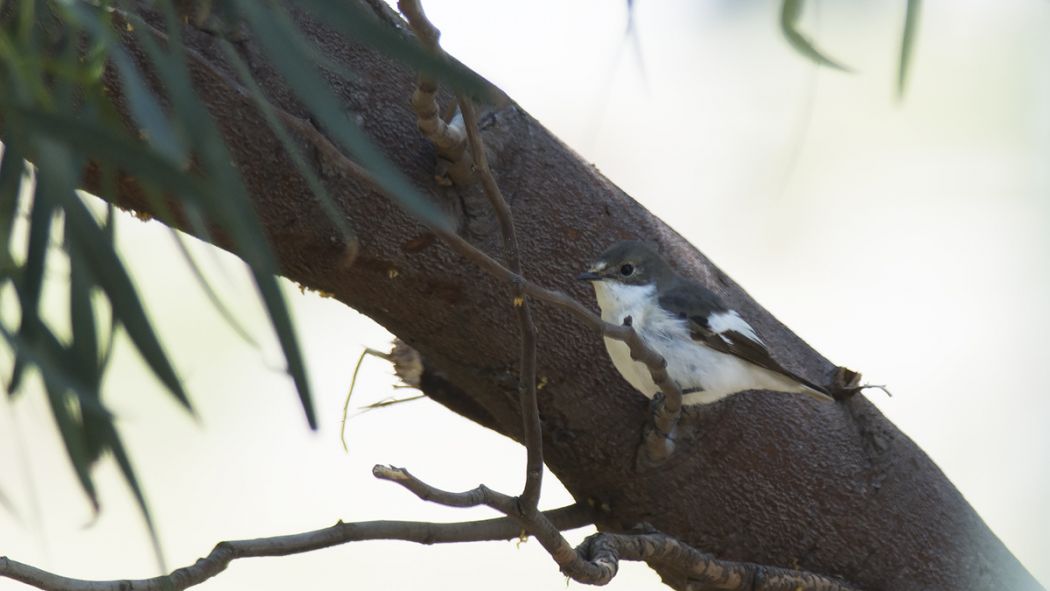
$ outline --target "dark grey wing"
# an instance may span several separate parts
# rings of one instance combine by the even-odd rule
[[[692,338],[717,351],[735,356],[758,366],[788,377],[821,393],[828,394],[827,390],[784,368],[773,357],[743,319],[738,320],[742,326],[739,330],[723,327],[717,332],[711,325],[711,316],[721,314],[733,314],[713,292],[699,285],[684,282],[664,292],[659,301],[662,307],[677,316],[688,321]]]

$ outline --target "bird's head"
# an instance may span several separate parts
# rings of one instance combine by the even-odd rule
[[[651,245],[641,241],[620,241],[610,247],[582,273],[576,278],[582,281],[595,282],[612,282],[626,285],[645,286],[659,283],[674,274]]]

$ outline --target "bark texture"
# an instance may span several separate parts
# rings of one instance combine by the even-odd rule
[[[618,532],[644,522],[720,558],[802,569],[841,578],[869,590],[1038,589],[1036,582],[981,520],[933,462],[861,395],[837,404],[762,392],[744,393],[707,407],[686,409],[674,458],[655,470],[637,474],[633,463],[648,405],[613,369],[598,334],[556,309],[537,303],[533,308],[539,332],[539,395],[547,464],[577,499],[593,499],[608,510],[601,527]],[[353,266],[344,266],[344,245],[248,97],[237,89],[212,35],[189,28],[186,35],[198,88],[222,129],[280,259],[283,274],[307,287],[324,291],[373,318],[422,354],[422,390],[454,411],[504,435],[521,440],[515,369],[520,354],[511,290],[452,253],[364,179],[317,147],[316,138],[295,132],[357,233],[359,253]],[[526,277],[549,287],[564,290],[593,306],[590,288],[573,281],[583,264],[616,239],[652,239],[683,273],[703,282],[749,319],[784,366],[819,383],[830,383],[836,367],[774,318],[700,252],[609,181],[510,100],[485,112],[482,122],[493,169],[514,211]],[[416,75],[394,61],[298,16],[300,27],[331,57],[358,74],[357,80],[330,79],[348,111],[394,162],[459,220],[462,234],[489,253],[500,253],[498,228],[479,188],[440,187],[434,182],[435,150],[419,133],[409,103]],[[300,118],[308,116],[250,40],[238,46],[276,106]],[[367,2],[391,28],[405,26],[379,1]],[[123,204],[148,210],[126,183]]]

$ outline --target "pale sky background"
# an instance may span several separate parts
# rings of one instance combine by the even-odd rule
[[[561,1],[432,0],[425,4],[449,51],[490,78],[617,184],[680,231],[797,333],[833,361],[861,370],[871,382],[889,384],[894,398],[871,392],[873,401],[935,460],[1005,543],[1044,584],[1050,583],[1050,398],[1040,372],[1050,357],[1050,66],[1050,3],[1039,0],[931,0],[924,3],[911,81],[904,102],[894,100],[895,69],[905,2],[820,3],[804,17],[819,46],[857,72],[849,75],[816,68],[789,49],[777,30],[777,1],[636,1],[642,66],[623,37],[626,14],[623,0]],[[162,225],[126,219],[119,226],[120,245],[201,417],[196,423],[171,403],[128,346],[121,349],[108,381],[107,402],[116,414],[157,521],[170,566],[188,565],[222,539],[277,535],[367,518],[457,520],[492,516],[488,510],[452,510],[425,504],[398,487],[371,479],[370,467],[378,462],[405,466],[431,483],[454,491],[483,483],[512,493],[521,487],[524,454],[519,447],[425,400],[356,416],[349,422],[350,455],[338,442],[339,413],[354,361],[364,346],[385,349],[390,336],[376,324],[335,302],[287,288],[316,389],[321,431],[309,433],[250,283],[234,258],[194,248],[225,298],[264,344],[262,353],[245,345],[220,320],[187,272]],[[73,476],[42,394],[35,385],[16,400],[0,402],[0,486],[18,508],[17,517],[0,510],[0,553],[71,577],[127,578],[157,575],[141,518],[110,459],[95,470],[104,511],[95,522]],[[293,558],[241,560],[200,590],[242,589],[564,589],[565,579],[535,541],[427,547],[393,542],[357,543]],[[354,407],[397,395],[389,367],[374,358],[365,362]],[[660,589],[658,579],[642,566],[626,563],[609,589]],[[542,506],[558,507],[570,499],[552,477],[546,480]],[[63,315],[62,270],[57,270],[49,307]],[[2,590],[24,588],[0,579]]]

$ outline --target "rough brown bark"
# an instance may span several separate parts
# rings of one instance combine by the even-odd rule
[[[633,467],[648,403],[614,372],[597,334],[561,311],[537,303],[534,310],[539,337],[540,402],[547,464],[578,500],[593,499],[608,510],[601,526],[617,532],[645,522],[719,558],[794,568],[842,578],[868,590],[1039,588],[934,463],[861,395],[844,403],[820,404],[806,398],[754,392],[685,412],[675,456],[662,467],[640,474]],[[357,232],[360,253],[351,268],[344,265],[344,249],[295,168],[252,105],[230,80],[213,35],[187,30],[196,83],[229,144],[278,255],[284,275],[308,287],[325,291],[377,321],[421,353],[425,366],[422,390],[458,413],[511,438],[521,440],[515,373],[520,348],[511,303],[513,291],[452,253],[354,171],[327,156],[306,133],[296,133]],[[829,383],[836,367],[775,319],[688,242],[611,183],[512,102],[491,109],[483,121],[494,170],[515,214],[526,277],[589,302],[593,296],[572,279],[586,262],[615,239],[654,239],[681,271],[705,283],[751,320],[783,365],[817,382]],[[299,16],[299,25],[327,54],[358,74],[357,80],[331,79],[349,112],[394,162],[459,220],[462,233],[488,253],[500,252],[498,227],[478,188],[438,187],[434,182],[435,151],[417,130],[409,103],[416,76],[399,64]],[[277,107],[304,119],[307,115],[250,41],[240,48]],[[381,2],[367,2],[392,26],[402,26]],[[149,209],[127,191],[124,204]]]

